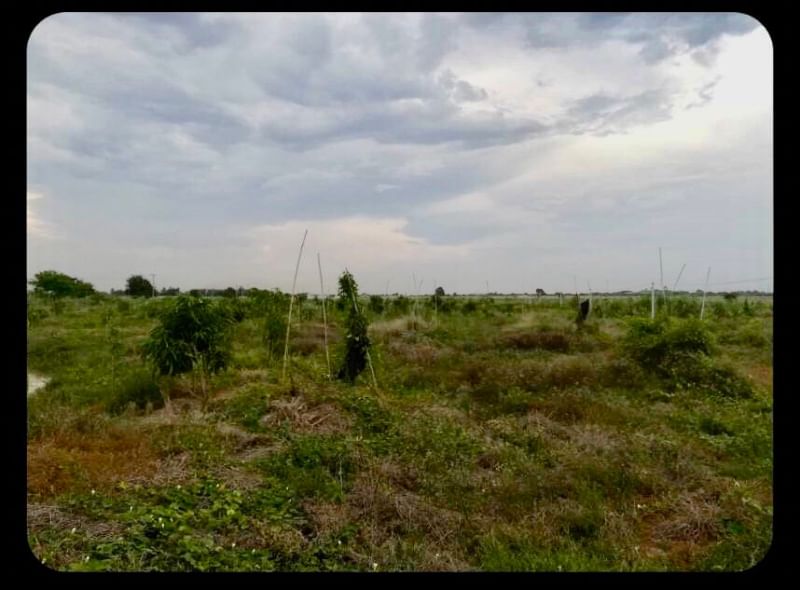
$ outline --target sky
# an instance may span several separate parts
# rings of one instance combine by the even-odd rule
[[[703,289],[710,266],[710,290],[772,289],[773,268],[773,60],[770,34],[755,18],[739,13],[286,13],[59,13],[42,20],[30,35],[27,54],[27,275],[52,269],[91,282],[98,290],[123,289],[129,275],[155,276],[156,287],[202,288],[255,287],[290,291],[304,231],[308,230],[297,278],[297,292],[320,293],[320,265],[325,293],[335,292],[337,276],[349,268],[363,293],[427,293],[442,285],[447,293],[639,290],[654,283],[688,290]]]

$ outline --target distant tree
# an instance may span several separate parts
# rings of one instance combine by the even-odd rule
[[[127,279],[126,290],[125,289],[126,294],[135,297],[144,297],[148,298],[153,296],[154,292],[154,287],[149,281],[140,275],[133,275]]]
[[[34,287],[34,292],[49,295],[55,297],[85,297],[96,292],[91,284],[65,274],[50,270],[40,272],[35,275],[34,279],[28,282]]]
[[[224,290],[223,295],[225,297],[231,298],[235,298],[237,295],[237,291],[233,287],[229,287]]]
[[[435,293],[436,297],[440,298],[445,296],[445,292],[443,288],[440,286],[438,286],[435,291]]]
[[[180,294],[180,289],[175,287],[172,287],[168,288],[162,288],[159,293],[163,296],[175,296]]]
[[[535,294],[536,292],[537,297],[543,296],[547,294],[545,292],[543,289],[539,288],[537,288]]]
[[[723,295],[724,299],[730,301],[736,300],[737,298],[737,293],[733,292],[728,292]]]

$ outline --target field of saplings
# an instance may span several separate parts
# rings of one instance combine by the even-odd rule
[[[95,293],[82,298],[56,298],[31,292],[28,303],[27,519],[29,547],[40,562],[56,570],[114,571],[732,571],[748,569],[762,559],[772,542],[772,299],[730,295],[708,297],[701,321],[699,296],[659,295],[653,320],[650,296],[594,297],[588,317],[581,317],[577,297],[381,296],[358,294],[357,277],[344,273],[337,294],[326,298],[253,289],[216,298],[184,295],[136,298]]]

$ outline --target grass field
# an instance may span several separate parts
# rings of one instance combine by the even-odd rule
[[[138,349],[170,299],[136,300],[106,296],[52,302],[33,296],[29,299],[28,370],[49,380],[28,399],[28,531],[30,548],[42,563],[57,570],[294,571],[726,571],[747,569],[759,561],[770,546],[772,525],[772,309],[770,300],[709,300],[703,325],[697,327],[698,300],[679,297],[669,302],[670,321],[660,336],[635,318],[649,317],[650,298],[595,299],[593,313],[582,328],[576,327],[574,300],[446,297],[435,310],[426,298],[414,309],[407,298],[380,304],[365,297],[377,391],[366,371],[353,386],[327,378],[321,308],[312,297],[294,307],[288,379],[281,381],[282,355],[269,354],[263,343],[264,320],[243,298],[244,319],[233,326],[233,364],[211,380],[211,400],[204,410],[185,380],[171,381],[167,407]],[[654,349],[708,336],[709,350],[691,358],[674,351],[653,361]],[[332,364],[338,366],[343,342],[341,310],[327,306]]]

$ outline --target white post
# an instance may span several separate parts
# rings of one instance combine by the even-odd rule
[[[416,332],[417,324],[417,299],[415,295],[418,291],[415,275],[412,271],[412,278],[414,286],[414,303],[412,307],[412,320],[414,329]]]
[[[320,254],[318,252],[317,256],[320,282],[320,286],[322,301],[324,336],[324,342],[329,381],[332,377],[328,345],[327,332],[326,307],[325,302],[325,294],[323,282],[323,276],[321,268]]]
[[[655,304],[654,283],[651,282],[651,319],[655,319],[655,311],[656,307]]]
[[[704,309],[706,296],[706,292],[708,287],[711,267],[708,267],[706,280],[705,287],[703,291],[702,303],[701,304],[700,318],[702,321],[704,314]]]
[[[684,263],[682,267],[674,284],[673,288],[673,292],[675,291],[678,283],[680,279],[685,268],[686,264]]]
[[[151,273],[152,281],[152,285],[151,283],[153,297],[157,296],[156,295],[155,282],[155,276],[157,276],[153,273]]]
[[[288,315],[284,356],[282,372],[282,380],[285,379],[286,370],[288,358],[288,348],[293,302],[295,293],[296,281],[304,245],[308,231],[306,228],[299,252],[294,275],[290,304]]]

